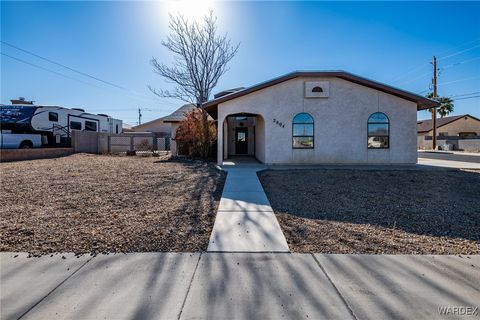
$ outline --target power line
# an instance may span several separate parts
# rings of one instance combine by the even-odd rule
[[[403,78],[403,77],[415,72],[418,71],[427,66],[424,62],[416,67],[415,67],[406,72],[396,76],[390,79],[389,81],[394,82],[399,81],[397,80]],[[451,51],[464,46],[468,44],[474,43],[480,41],[480,38],[479,38],[461,44],[447,50],[440,54],[445,54]],[[466,49],[459,52],[455,52],[451,55],[439,58],[438,60],[445,59],[452,56],[468,51],[479,46],[480,46],[480,45],[474,45],[476,46],[472,47]]]
[[[453,99],[456,100],[464,100],[468,99],[479,98],[480,96],[480,95],[476,95],[478,96],[465,97]]]
[[[46,58],[34,53],[24,49],[18,47],[8,43],[4,41],[0,41],[1,43],[11,47],[18,50],[26,53],[53,64],[60,66],[74,72],[101,82],[120,89],[128,90],[128,89],[110,82],[108,81],[103,80],[99,78],[83,72],[67,66],[63,64],[54,61],[50,59]]]
[[[95,85],[66,75],[49,69],[43,67],[26,61],[9,55],[2,52],[1,51],[1,55],[17,61],[40,69],[66,78],[72,80],[80,82],[84,84],[85,84],[99,88],[101,88]]]
[[[474,43],[480,41],[480,38],[476,38],[478,39],[471,40],[456,46],[446,50],[439,54],[440,56],[447,53],[452,51],[458,48],[460,48],[468,44]]]
[[[480,47],[480,44],[468,48],[454,53],[443,57],[438,58],[438,60],[443,60],[460,54],[471,50],[475,48]]]
[[[438,84],[439,85],[443,85],[455,83],[464,81],[469,80],[480,78],[480,76],[476,76],[474,77],[464,78],[462,79],[446,82]]]
[[[146,99],[160,103],[173,105],[173,103],[166,102],[157,100],[152,97],[146,96],[124,87],[116,84],[109,81],[104,80],[97,77],[60,63],[44,57],[32,52],[6,42],[2,40],[0,40],[1,43],[8,46],[43,60],[58,66],[62,67],[79,74],[84,76],[114,87],[123,90],[127,92],[134,98],[139,100]],[[48,69],[39,66],[25,61],[20,59],[9,56],[11,58],[25,63],[56,74],[61,75],[70,79],[75,79]],[[83,83],[87,83],[77,79],[75,80]],[[136,95],[138,97],[133,97]]]
[[[468,96],[476,94],[480,94],[480,91],[475,92],[460,94],[452,95],[449,97],[453,98],[451,97],[459,97]]]
[[[458,65],[464,64],[470,62],[475,61],[480,59],[480,57],[476,57],[474,58],[465,60],[455,63],[451,64],[441,68],[442,69],[446,69],[457,66]]]

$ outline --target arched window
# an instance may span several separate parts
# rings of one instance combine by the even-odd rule
[[[389,148],[389,118],[385,114],[380,112],[376,112],[371,115],[368,119],[368,149],[384,149]]]
[[[316,93],[320,93],[324,91],[323,90],[321,87],[317,86],[315,86],[312,90],[312,92]]]
[[[293,118],[292,129],[292,138],[293,136],[292,147],[295,149],[314,149],[314,121],[312,116],[307,113],[299,113]]]

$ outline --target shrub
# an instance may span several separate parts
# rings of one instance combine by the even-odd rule
[[[199,157],[206,159],[212,155],[212,151],[215,149],[217,132],[215,123],[208,119],[208,114],[202,109],[198,108],[185,114],[185,118],[181,123],[176,132],[175,139],[174,139],[177,143],[179,150],[183,150],[186,151],[187,155],[194,157]]]

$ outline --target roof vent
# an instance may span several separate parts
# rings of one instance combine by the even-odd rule
[[[106,114],[100,113],[97,115],[101,116],[110,117]]]
[[[72,110],[81,111],[81,112],[85,112],[85,110],[80,108],[72,108]]]

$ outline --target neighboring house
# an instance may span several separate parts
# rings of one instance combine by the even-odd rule
[[[185,114],[195,109],[197,107],[192,104],[186,104],[167,116],[162,118],[163,122],[170,125],[171,135],[170,149],[172,155],[177,155],[182,153],[177,150],[177,145],[175,141],[175,135],[176,131],[180,125],[181,121],[185,119]]]
[[[246,155],[251,156],[266,164],[277,164],[356,163],[360,164],[375,163],[410,164],[417,162],[417,135],[416,131],[417,111],[439,106],[437,102],[415,94],[395,88],[342,71],[292,72],[291,73],[275,79],[218,97],[205,103],[203,107],[218,123],[217,161],[221,165],[225,159],[237,155]]]
[[[436,119],[437,147],[441,149],[455,149],[474,152],[480,152],[480,119],[474,117],[468,114],[453,116]],[[432,149],[432,143],[433,127],[431,118],[426,120],[417,121],[418,141],[418,149]]]
[[[441,118],[436,119],[437,136],[460,136],[464,137],[471,136],[480,136],[480,119],[474,117],[468,114],[463,114],[465,115],[452,116]],[[417,130],[419,136],[432,136],[433,125],[431,118],[426,120],[421,120],[417,122]]]
[[[159,136],[171,137],[170,145],[170,149],[173,155],[178,155],[177,146],[174,139],[175,137],[175,133],[181,122],[181,121],[185,119],[185,114],[195,109],[197,107],[192,104],[185,104],[173,112],[169,115],[138,125],[132,128],[134,132],[150,132],[159,134]]]
[[[163,136],[171,136],[171,124],[169,123],[164,122],[164,117],[163,117],[132,127],[133,132],[147,132],[158,133]]]
[[[122,132],[134,132],[134,131],[133,128],[132,130],[133,126],[124,122],[122,124]]]

